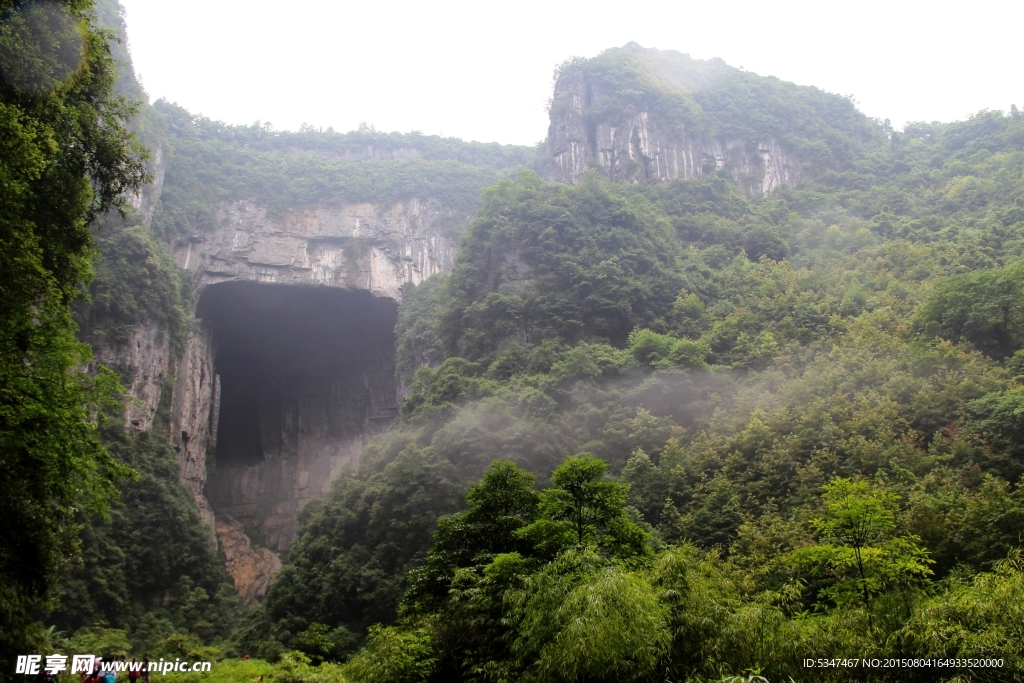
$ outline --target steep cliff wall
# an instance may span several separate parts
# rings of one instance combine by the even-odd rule
[[[97,362],[118,371],[125,386],[127,397],[124,417],[126,429],[150,430],[159,404],[168,373],[171,360],[170,340],[168,334],[155,323],[148,321],[135,327],[130,340],[124,344],[95,344],[93,349],[94,355],[93,368]]]
[[[152,320],[145,320],[132,327],[130,338],[122,343],[113,342],[104,336],[89,339],[93,346],[94,362],[116,369],[121,376],[126,388],[125,417],[126,429],[149,430],[159,404],[172,359],[171,342],[168,331]],[[144,226],[148,228],[161,193],[166,169],[166,160],[162,142],[158,141],[154,146],[147,165],[154,181],[128,198],[130,206],[138,213]],[[120,220],[112,214],[109,221]]]
[[[675,51],[650,49],[633,43],[607,50],[592,59],[572,59],[560,68],[551,103],[548,142],[551,180],[576,184],[584,170],[592,168],[617,181],[639,183],[693,177],[711,171],[725,172],[752,197],[765,195],[784,185],[806,184],[827,173],[849,171],[871,150],[880,150],[888,143],[879,127],[860,112],[848,98],[731,67],[720,59],[700,60]]]
[[[193,494],[204,520],[209,526],[212,534],[215,527],[213,510],[204,494],[207,477],[206,448],[210,431],[212,408],[214,400],[213,388],[215,383],[213,343],[212,332],[199,322],[193,326],[188,344],[181,359],[172,365],[176,381],[172,389],[172,410],[170,432],[171,440],[176,449],[181,479]]]
[[[784,149],[775,137],[768,135],[756,140],[716,137],[678,132],[683,126],[659,113],[633,107],[626,110],[595,113],[590,111],[597,96],[598,85],[590,82],[582,71],[573,70],[557,81],[552,102],[548,140],[551,157],[550,180],[577,184],[586,168],[596,168],[612,180],[620,182],[654,182],[682,178],[692,178],[703,173],[726,169],[736,183],[755,196],[765,195],[783,185],[794,185],[800,180],[800,166],[792,153]]]
[[[166,171],[166,156],[164,148],[164,141],[158,139],[152,143],[151,155],[147,166],[153,178],[152,182],[128,198],[129,203],[142,217],[144,222],[147,226],[151,224],[154,212],[161,195]]]
[[[238,522],[216,524],[221,546],[239,548],[240,527],[254,533],[260,544],[285,557],[295,536],[297,515],[305,501],[323,494],[342,469],[358,464],[364,441],[398,414],[393,331],[401,286],[450,269],[458,230],[469,219],[430,200],[411,199],[382,206],[364,203],[294,210],[277,217],[250,201],[222,205],[216,228],[175,243],[176,263],[193,274],[197,319],[182,358],[176,365],[171,436],[176,447],[183,478],[213,529],[214,511]],[[276,568],[261,566],[262,550],[254,543],[255,550],[232,551],[244,559],[228,563],[241,593],[261,595],[249,574],[272,575]]]
[[[365,290],[397,300],[404,282],[418,283],[433,274],[450,270],[458,233],[451,228],[467,224],[469,217],[444,208],[434,200],[412,199],[381,205],[361,203],[295,210],[278,217],[268,216],[266,209],[246,200],[221,206],[217,228],[178,240],[173,253],[180,266],[192,272],[197,293],[210,284],[229,281],[246,281],[283,284],[340,287]]]
[[[215,453],[215,467],[208,467],[206,494],[218,515],[228,514],[256,533],[264,545],[285,555],[295,536],[297,512],[307,500],[325,494],[332,480],[345,468],[358,464],[364,441],[398,414],[394,359],[394,328],[398,305],[390,298],[339,288],[234,282],[209,285],[197,306],[205,329],[211,330],[215,354],[212,412],[207,423],[217,425],[208,442]]]

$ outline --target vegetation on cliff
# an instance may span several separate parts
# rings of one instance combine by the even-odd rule
[[[258,122],[250,126],[231,126],[194,115],[174,104],[159,100],[154,108],[166,118],[168,129],[168,162],[163,192],[154,219],[154,231],[167,241],[201,234],[216,225],[225,202],[253,200],[275,215],[292,209],[325,204],[368,202],[383,204],[415,198],[437,200],[451,215],[452,229],[465,224],[480,205],[480,192],[515,168],[532,163],[537,153],[534,148],[478,143],[418,134],[385,134],[368,129],[345,134],[328,131],[275,132],[270,124]]]
[[[773,138],[812,175],[870,167],[885,144],[887,129],[866,118],[849,99],[807,86],[800,86],[772,77],[765,77],[730,66],[720,59],[700,60],[673,50],[651,49],[632,43],[605,51],[592,59],[570,59],[558,69],[553,115],[558,116],[560,107],[571,106],[572,99],[558,97],[559,89],[574,90],[582,86],[585,124],[591,130],[601,122],[627,131],[636,114],[646,112],[657,126],[664,127],[678,141],[736,141],[754,146]]]
[[[102,49],[61,89],[26,96],[5,76],[0,118],[5,186],[3,296],[2,425],[5,489],[29,492],[8,502],[6,526],[22,534],[3,550],[2,633],[45,636],[30,618],[60,577],[62,595],[49,612],[50,644],[193,658],[246,653],[279,663],[226,663],[224,676],[269,675],[280,681],[715,680],[734,675],[805,679],[804,657],[992,657],[1002,661],[998,669],[905,671],[905,680],[965,677],[1015,681],[1024,670],[1021,539],[1024,522],[1024,319],[1024,116],[989,111],[952,124],[912,124],[900,132],[861,116],[849,100],[729,68],[631,45],[564,65],[561,77],[584,76],[594,90],[588,122],[652,111],[687,135],[780,140],[809,170],[802,184],[751,200],[722,172],[653,185],[616,185],[589,173],[578,186],[555,185],[517,167],[536,165],[536,150],[372,131],[275,133],[269,125],[226,126],[162,101],[138,119],[138,136],[165,155],[166,181],[150,229],[140,217],[108,222],[94,239],[87,225],[142,179],[143,169],[119,120],[131,110],[112,95],[113,64]],[[160,243],[198,237],[216,222],[223,202],[254,199],[272,213],[332,201],[394,201],[414,197],[439,199],[458,219],[474,215],[450,275],[405,288],[397,324],[397,370],[408,392],[400,422],[368,443],[363,462],[302,512],[300,535],[263,608],[239,609],[162,434],[166,403],[149,435],[97,429],[91,417],[116,383],[69,372],[87,357],[67,311],[89,276],[90,244],[99,247],[90,299],[75,315],[91,342],[122,343],[140,321],[155,322],[179,343],[187,325],[187,283]],[[840,668],[822,672],[817,680],[884,680],[886,673]],[[24,635],[4,642],[5,654],[33,648]],[[44,382],[60,387],[49,404],[34,400]],[[80,558],[61,567],[68,543],[77,536]],[[116,6],[102,1],[97,10],[116,23]],[[122,93],[139,98],[138,83],[122,79]],[[69,129],[88,145],[59,144]],[[89,7],[63,3],[79,21]],[[69,111],[77,128],[55,125]],[[41,200],[69,196],[66,207]]]
[[[855,165],[763,199],[748,200],[722,175],[647,186],[613,185],[593,175],[576,187],[548,185],[527,172],[489,189],[449,276],[410,294],[398,340],[410,389],[401,424],[370,444],[362,472],[338,481],[336,492],[366,486],[410,456],[450,464],[460,486],[470,486],[463,511],[439,518],[432,544],[405,537],[408,574],[371,576],[312,550],[361,539],[384,518],[407,519],[416,505],[380,504],[364,522],[346,508],[308,518],[293,566],[376,595],[406,593],[392,604],[398,620],[369,630],[367,643],[346,670],[353,680],[440,680],[620,680],[625,669],[637,680],[704,679],[757,671],[773,680],[802,676],[803,656],[998,657],[1004,668],[983,673],[990,680],[1014,680],[1024,665],[1013,597],[1021,591],[1020,534],[1024,513],[1019,446],[1022,345],[1018,306],[1024,231],[1024,117],[985,111],[962,123],[908,126],[874,151],[873,166]],[[311,627],[357,632],[365,625],[322,590],[291,582],[272,588],[262,643],[284,642]],[[603,497],[632,528],[631,543],[608,543],[606,531],[569,533],[557,501],[573,497],[561,473],[583,461],[608,467],[591,481],[623,487]],[[821,679],[864,680],[873,673],[831,670]],[[483,504],[499,481],[512,488],[496,497],[512,508]],[[443,510],[426,498],[411,496],[431,518]],[[358,547],[362,558],[385,552],[383,541]],[[315,600],[318,610],[284,608]]]
[[[102,515],[115,492],[113,478],[131,473],[102,447],[96,433],[96,411],[116,397],[116,382],[108,372],[92,379],[77,369],[90,357],[89,348],[77,342],[68,304],[78,298],[78,284],[90,278],[93,243],[89,228],[96,217],[125,206],[126,196],[146,180],[142,149],[123,126],[134,107],[114,93],[115,70],[106,39],[91,22],[91,3],[77,0],[43,4],[0,2],[0,242],[0,484],[5,494],[0,516],[0,657],[5,663],[4,678],[15,655],[36,649],[40,636],[31,617],[48,602],[62,563],[76,553],[75,511],[81,509]]]

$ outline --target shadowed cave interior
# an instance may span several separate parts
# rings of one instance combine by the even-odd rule
[[[303,501],[327,492],[330,481],[345,467],[357,464],[365,437],[386,425],[398,412],[394,365],[394,329],[398,303],[360,290],[233,282],[208,286],[197,305],[197,315],[212,333],[216,379],[211,421],[211,447],[207,495],[215,511],[239,519],[259,543],[285,554],[294,536],[295,517]]]

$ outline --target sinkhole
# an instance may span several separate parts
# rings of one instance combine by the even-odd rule
[[[206,495],[217,514],[227,514],[242,522],[254,541],[286,555],[294,536],[297,511],[306,500],[326,493],[330,482],[347,466],[357,465],[365,439],[399,414],[394,362],[394,329],[398,303],[362,290],[227,281],[205,287],[197,305],[197,315],[211,335],[214,373]]]

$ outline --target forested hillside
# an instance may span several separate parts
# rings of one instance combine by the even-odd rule
[[[231,126],[209,120],[162,100],[151,106],[134,73],[127,47],[123,11],[114,0],[97,0],[93,25],[112,32],[106,76],[113,91],[130,103],[127,127],[146,150],[150,186],[121,203],[122,212],[98,212],[92,225],[93,262],[87,279],[76,272],[68,275],[81,291],[68,299],[79,338],[98,350],[124,350],[140,326],[152,326],[169,341],[171,359],[180,358],[195,320],[191,274],[175,265],[169,250],[181,240],[202,240],[206,231],[217,224],[225,204],[242,200],[256,202],[281,215],[291,209],[328,202],[394,202],[412,197],[437,198],[449,212],[446,227],[456,233],[479,207],[482,188],[536,161],[537,149],[410,134],[380,133],[369,127],[345,134],[330,130],[274,131],[271,125]],[[247,612],[235,595],[220,552],[189,491],[182,484],[173,446],[169,442],[171,397],[176,380],[173,360],[149,430],[121,426],[120,407],[132,401],[113,381],[129,386],[138,369],[126,363],[113,365],[99,388],[113,391],[104,425],[91,425],[91,445],[117,475],[95,505],[105,516],[82,509],[64,522],[77,541],[51,573],[49,599],[41,603],[48,635],[33,634],[36,644],[55,649],[195,657],[237,653],[231,637]]]
[[[1024,115],[983,110],[966,121],[893,126],[864,117],[849,99],[680,54],[629,45],[563,64],[556,77],[587,82],[586,130],[649,113],[674,134],[698,141],[729,139],[749,152],[770,137],[783,149],[797,181],[760,196],[730,156],[702,158],[687,179],[619,184],[595,161],[575,185],[549,181],[549,149],[394,133],[226,125],[162,100],[150,106],[130,64],[121,9],[115,0],[62,0],[68,24],[0,2],[12,19],[0,27],[0,227],[4,244],[0,274],[0,434],[6,538],[0,554],[0,648],[5,656],[46,650],[192,659],[253,658],[266,661],[219,661],[222,680],[398,682],[454,681],[881,680],[1015,681],[1024,676],[1024,158]],[[403,288],[395,333],[402,415],[367,442],[361,462],[300,512],[300,534],[261,607],[240,604],[170,441],[175,364],[195,327],[192,277],[170,257],[175,247],[204,241],[233,203],[251,202],[276,219],[313,207],[364,202],[379,206],[417,198],[437,200],[441,230],[460,243],[452,271]],[[148,324],[168,343],[167,377],[150,425],[125,424],[122,409],[135,367],[98,368],[88,350],[123,349]],[[89,42],[88,61],[38,93],[12,59],[26,39],[74,29]],[[806,658],[981,659],[937,668],[806,668]],[[32,63],[61,71],[43,48]]]
[[[324,503],[306,510],[304,532],[266,602],[244,631],[243,646],[267,655],[295,646],[316,657],[345,658],[351,636],[369,630],[369,640],[344,670],[354,680],[717,680],[720,676],[758,673],[772,680],[1016,680],[1022,669],[1020,544],[1024,526],[1021,435],[1023,352],[1024,118],[1014,109],[950,124],[914,124],[899,132],[860,117],[868,143],[826,168],[809,161],[806,182],[751,200],[729,180],[729,170],[653,185],[615,185],[593,173],[576,186],[550,184],[527,170],[488,189],[451,274],[407,291],[399,314],[398,365],[411,387],[400,424],[373,442],[359,473],[339,481]],[[805,657],[1001,657],[1002,669],[806,671]],[[808,145],[829,134],[812,130]]]

